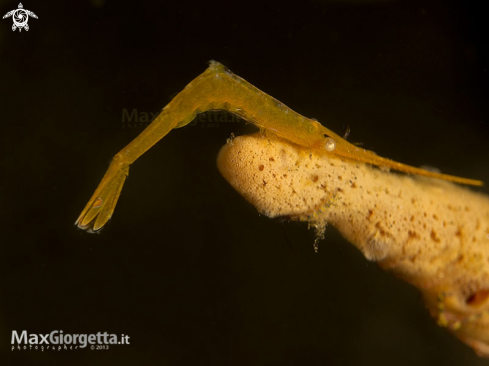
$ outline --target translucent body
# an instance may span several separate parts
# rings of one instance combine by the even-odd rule
[[[211,61],[208,69],[190,83],[167,105],[150,125],[135,139],[115,156],[109,168],[95,192],[76,222],[77,226],[91,232],[101,229],[111,217],[131,164],[174,128],[180,128],[191,122],[198,113],[210,110],[224,110],[237,115],[263,129],[298,145],[321,152],[326,152],[351,159],[408,173],[443,179],[463,184],[482,185],[481,181],[432,172],[400,163],[378,156],[374,153],[351,144],[316,121],[305,117],[295,112],[280,102],[231,72],[218,62]]]

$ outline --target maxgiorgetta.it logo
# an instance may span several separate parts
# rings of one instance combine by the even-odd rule
[[[9,12],[3,16],[3,19],[7,18],[11,16],[12,16],[13,20],[13,24],[12,29],[14,31],[18,28],[20,33],[22,29],[23,27],[27,32],[29,29],[28,22],[29,16],[30,16],[37,19],[38,18],[36,14],[35,14],[31,11],[24,9],[22,3],[19,3],[18,8]]]
[[[106,332],[99,332],[95,334],[73,334],[65,333],[61,330],[54,330],[50,333],[46,334],[39,334],[29,333],[25,330],[18,332],[13,329],[11,340],[11,351],[22,350],[72,350],[82,348],[86,348],[88,344],[91,350],[108,350],[110,345],[125,345],[130,344],[129,336],[123,334],[119,337],[115,334],[109,334]]]

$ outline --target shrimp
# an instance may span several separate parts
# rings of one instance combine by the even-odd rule
[[[315,120],[304,117],[272,97],[263,92],[229,70],[224,65],[211,60],[208,69],[192,81],[166,106],[146,129],[128,145],[116,154],[98,187],[75,223],[80,228],[94,233],[99,230],[111,219],[131,164],[173,129],[186,126],[200,113],[211,110],[223,110],[234,114],[266,131],[297,145],[317,151],[407,173],[442,179],[458,183],[472,185],[482,185],[482,181],[438,173],[414,167],[383,158],[370,151],[353,145]]]

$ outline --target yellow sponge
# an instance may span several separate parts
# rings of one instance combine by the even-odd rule
[[[337,228],[343,236],[364,253],[365,257],[392,271],[421,290],[432,314],[441,326],[446,326],[481,355],[489,356],[489,197],[449,182],[436,179],[402,175],[381,170],[366,164],[307,149],[275,137],[258,134],[234,138],[220,150],[217,161],[220,172],[239,193],[257,208],[259,212],[270,217],[286,216],[310,222],[321,232],[329,224]]]

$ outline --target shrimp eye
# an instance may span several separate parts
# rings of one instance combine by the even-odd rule
[[[329,137],[325,139],[325,146],[326,150],[331,152],[335,150],[336,146],[336,144],[335,140]]]

